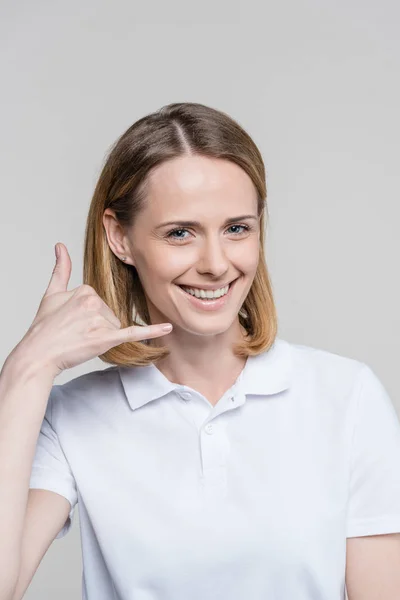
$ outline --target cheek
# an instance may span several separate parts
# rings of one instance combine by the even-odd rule
[[[181,250],[181,252],[165,251],[163,255],[163,259],[166,269],[166,271],[174,276],[178,275],[185,270],[190,267],[196,262],[196,258],[194,253],[190,252],[186,252]]]
[[[136,253],[136,267],[143,286],[144,286],[148,292],[155,283],[166,276],[166,269],[168,269],[168,261],[165,256],[164,261],[161,256],[160,256],[149,249],[146,252]]]
[[[153,256],[153,260],[157,260],[160,266],[161,278],[166,281],[180,277],[192,268],[198,261],[198,253],[194,246],[190,247],[187,245],[184,247],[173,247],[171,246],[163,247],[162,252],[158,254],[157,259]]]
[[[231,258],[233,264],[240,270],[251,273],[256,271],[259,262],[260,252],[260,248],[258,240],[251,240],[249,239],[247,244],[243,243],[240,248],[238,247],[237,251]]]
[[[167,283],[171,280],[180,276],[194,264],[195,260],[194,253],[184,251],[174,248],[164,247],[148,252],[140,257],[140,264],[138,263],[138,269],[147,282],[156,283],[164,282]]]

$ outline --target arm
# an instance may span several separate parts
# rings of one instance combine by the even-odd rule
[[[346,586],[349,600],[397,600],[400,596],[400,424],[395,407],[385,387],[371,368],[364,364],[361,375],[357,401],[357,411],[354,417],[352,456],[349,483],[349,498],[346,534]]]
[[[0,374],[0,575],[0,600],[8,599],[16,584],[18,578],[21,560],[21,550],[25,517],[27,508],[30,476],[35,450],[54,377],[49,371],[34,364],[27,365],[25,361],[21,362],[9,357],[6,361]]]
[[[400,596],[400,533],[347,538],[346,587],[349,600],[398,600]]]
[[[54,492],[43,489],[30,489],[24,525],[19,573],[13,595],[8,597],[7,600],[21,600],[29,586],[35,573],[48,549],[67,520],[71,505],[66,498]]]

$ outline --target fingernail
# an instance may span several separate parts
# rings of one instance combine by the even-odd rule
[[[163,326],[162,329],[164,331],[171,331],[172,329],[172,325],[170,324]]]
[[[57,259],[59,256],[59,247],[57,243],[55,246],[55,253]]]

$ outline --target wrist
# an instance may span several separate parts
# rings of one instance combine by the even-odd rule
[[[43,378],[50,378],[54,380],[58,373],[57,369],[52,365],[46,363],[37,358],[34,358],[28,354],[25,354],[16,347],[7,358],[3,365],[0,375],[6,374],[5,375],[8,379],[12,380],[16,378],[21,381],[28,381],[32,379]]]

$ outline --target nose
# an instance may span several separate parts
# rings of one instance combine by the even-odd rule
[[[209,238],[205,239],[200,251],[200,255],[197,264],[197,269],[199,273],[206,274],[211,274],[214,278],[222,277],[229,269],[229,261],[226,255],[226,252],[224,247],[218,236],[214,237],[210,236]]]

